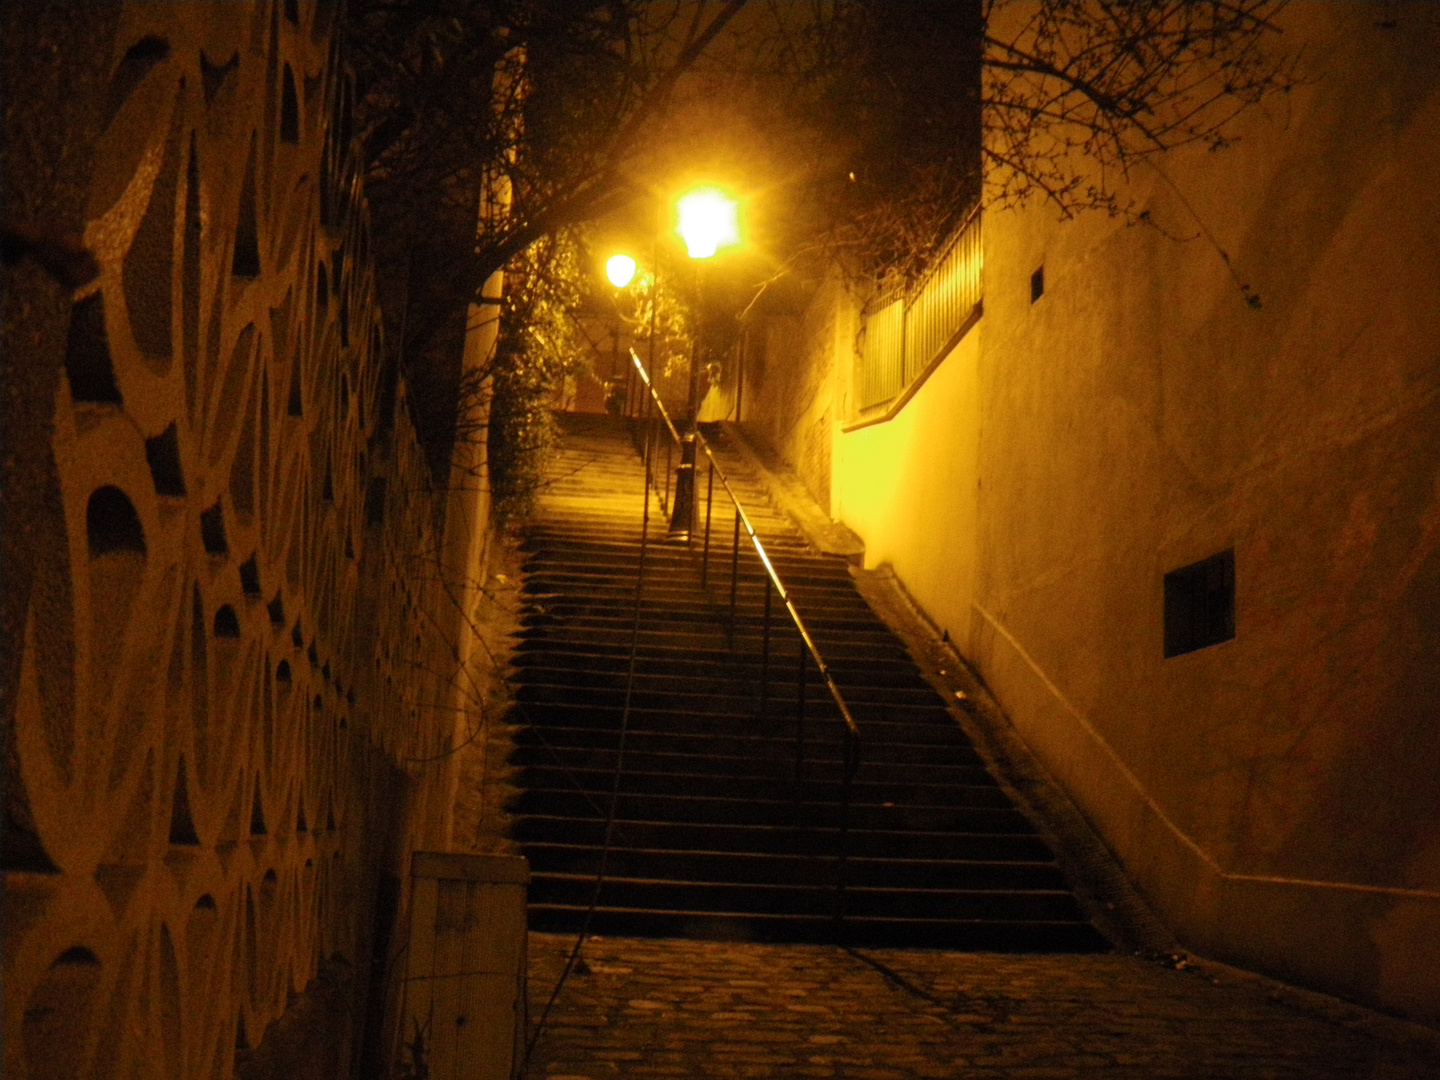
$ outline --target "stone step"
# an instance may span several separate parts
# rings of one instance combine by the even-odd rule
[[[659,877],[662,871],[678,880],[782,884],[795,881],[834,879],[837,862],[815,856],[745,852],[679,851],[612,847],[604,858],[607,875],[636,878]],[[844,866],[847,886],[879,888],[1017,890],[1064,890],[1066,882],[1053,862],[871,858],[848,858]],[[596,848],[536,842],[527,846],[533,872],[579,874],[593,879],[600,869],[601,853]]]
[[[1106,945],[1085,920],[1043,840],[988,771],[943,699],[920,675],[905,648],[862,599],[842,558],[814,554],[719,436],[717,451],[790,594],[860,729],[855,742],[815,664],[807,658],[800,711],[800,637],[773,590],[768,628],[764,569],[745,541],[738,555],[731,608],[733,509],[715,502],[707,564],[702,531],[687,544],[663,537],[666,524],[651,504],[650,536],[641,538],[643,468],[621,422],[560,417],[563,439],[554,484],[544,493],[522,544],[524,602],[510,676],[517,690],[505,720],[517,726],[509,778],[521,791],[511,804],[514,838],[532,861],[530,923],[534,930],[799,942],[819,941],[997,950],[1093,951]]]
[[[763,943],[837,943],[878,947],[907,947],[923,941],[926,948],[1004,953],[1087,953],[1107,950],[1106,940],[1088,923],[1082,921],[1030,922],[990,919],[918,919],[866,917],[803,916],[761,913],[686,911],[601,907],[587,920],[585,907],[531,904],[530,925],[534,931],[575,933],[585,924],[591,933],[614,937],[683,937],[695,939]]]

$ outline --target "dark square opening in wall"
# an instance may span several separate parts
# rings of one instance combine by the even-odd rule
[[[1235,638],[1235,592],[1234,551],[1230,549],[1166,574],[1164,578],[1164,654],[1167,658],[1191,652]]]
[[[1033,272],[1030,279],[1030,298],[1032,304],[1039,300],[1044,292],[1044,269],[1043,265]]]

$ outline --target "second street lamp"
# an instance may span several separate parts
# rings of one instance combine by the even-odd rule
[[[618,289],[623,289],[629,285],[634,277],[637,266],[635,259],[628,255],[619,253],[612,256],[606,263],[606,272],[607,278],[612,285]]]
[[[626,414],[629,408],[633,374],[626,364],[624,380],[619,380],[620,364],[619,357],[622,320],[620,297],[634,279],[637,268],[636,260],[631,256],[622,252],[611,256],[605,263],[605,276],[616,291],[611,322],[612,351],[609,377],[604,382],[606,412],[617,416]]]

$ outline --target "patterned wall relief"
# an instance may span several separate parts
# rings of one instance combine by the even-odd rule
[[[403,408],[404,386],[386,388],[367,224],[349,122],[350,86],[334,44],[335,3],[124,4],[94,160],[84,238],[101,272],[74,295],[54,412],[53,460],[64,527],[63,573],[31,589],[13,708],[11,785],[28,808],[37,849],[6,878],[7,1075],[14,1077],[224,1077],[331,956],[355,963],[365,949],[363,795],[371,771],[442,753],[451,732],[429,708],[447,675],[423,633],[435,588],[415,579],[415,551],[435,550],[436,508]]]

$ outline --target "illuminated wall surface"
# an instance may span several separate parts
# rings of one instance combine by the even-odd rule
[[[8,6],[8,214],[82,234],[99,261],[100,276],[71,296],[30,266],[7,272],[7,518],[5,1068],[8,1077],[226,1077],[322,968],[339,980],[345,1013],[363,992],[377,868],[400,867],[410,783],[402,763],[437,753],[454,726],[428,709],[445,663],[421,629],[444,602],[423,562],[438,516],[403,409],[381,384],[381,340],[347,110],[349,87],[334,58],[331,4],[276,4]],[[355,1033],[341,1025],[319,1036],[338,1062],[354,1052]]]
[[[831,502],[833,428],[837,420],[837,356],[848,356],[855,332],[856,314],[848,308],[844,291],[835,282],[823,285],[800,318],[788,313],[772,313],[751,320],[744,330],[740,353],[744,370],[742,387],[732,379],[727,387],[731,407],[739,389],[742,428],[759,436],[790,464],[822,507],[839,516]]]
[[[886,562],[979,669],[1026,738],[1192,949],[1430,1021],[1440,1019],[1440,447],[1440,241],[1440,67],[1440,16],[1431,5],[1402,5],[1384,19],[1369,5],[1293,5],[1284,16],[1285,41],[1305,48],[1307,85],[1242,125],[1234,148],[1173,154],[1162,164],[1175,189],[1146,167],[1136,170],[1134,196],[1175,239],[1097,215],[1062,224],[1042,205],[984,216],[984,318],[891,422],[850,431],[854,337],[841,310],[766,367],[809,364],[820,374],[770,377],[770,383],[836,395],[829,497],[833,513],[865,538],[869,564]],[[816,491],[794,418],[820,415],[823,403],[805,399],[749,414]],[[1207,609],[1207,573],[1225,590],[1226,557],[1189,576],[1172,572],[1233,551],[1234,618]],[[1195,624],[1166,634],[1167,604]],[[1202,235],[1201,221],[1231,258],[1237,278]],[[1236,278],[1259,295],[1261,307],[1248,307]],[[1032,276],[1043,266],[1043,291],[1033,300]]]

